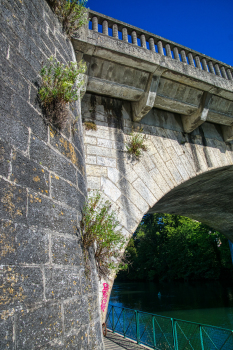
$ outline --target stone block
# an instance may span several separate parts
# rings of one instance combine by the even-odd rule
[[[15,308],[21,306],[22,308],[27,307],[43,300],[43,293],[44,289],[43,284],[43,279],[42,272],[40,268],[35,266],[29,267],[18,266],[14,265],[8,266],[2,266],[0,272],[0,276],[2,291],[0,298],[0,309],[3,310],[7,307],[8,308],[12,307]]]
[[[142,217],[144,213],[140,212],[140,210],[127,198],[126,198],[123,193],[117,201],[116,204],[120,206],[122,210],[123,209],[126,212],[128,216],[132,216],[133,217],[135,221],[140,220]]]
[[[6,319],[4,319],[4,312],[1,316],[0,329],[0,348],[3,349],[7,349],[12,350],[14,349],[13,334],[13,318],[11,317],[6,316],[5,315]]]
[[[6,111],[8,111],[11,105],[11,102],[13,90],[6,85],[3,81],[0,81],[0,97],[1,95],[0,104],[0,108]]]
[[[51,251],[52,263],[58,265],[63,265],[80,266],[82,259],[82,251],[79,243],[77,237],[71,236],[65,235],[67,236],[62,236],[52,235],[51,238]]]
[[[108,148],[104,148],[88,145],[87,146],[87,155],[95,155],[105,157],[116,158],[116,151],[114,149]]]
[[[11,148],[6,144],[1,141],[0,142],[0,174],[3,176],[7,177],[10,169],[11,153]]]
[[[78,168],[83,175],[85,172],[85,164],[84,160],[79,151],[75,148],[73,144],[59,134],[55,134],[51,128],[50,129],[50,142],[53,147],[58,150],[61,154],[72,162],[74,166]]]
[[[32,132],[37,136],[43,140],[47,141],[48,137],[47,131],[47,127],[42,117],[33,107],[29,105],[26,101],[16,94],[15,93],[12,97],[12,112],[16,119],[17,119],[21,122],[26,126],[31,128]]]
[[[81,212],[83,206],[85,202],[85,198],[83,194],[77,189],[77,187],[63,180],[56,175],[51,175],[51,197],[56,200],[66,204],[73,208],[78,210]]]
[[[105,166],[115,168],[116,166],[116,159],[112,158],[103,157],[97,156],[97,165]]]
[[[61,307],[58,303],[54,304],[49,304],[49,303],[37,308],[33,310],[25,311],[18,316],[16,339],[17,339],[17,345],[19,349],[32,349],[39,345],[41,346],[47,343],[51,340],[61,337],[62,333],[62,318]]]
[[[88,190],[100,190],[100,177],[90,176],[88,176],[87,181],[87,186]]]
[[[142,213],[146,213],[148,211],[149,207],[148,203],[144,200],[137,190],[124,178],[122,178],[117,185],[123,195],[124,194],[132,203],[136,203],[135,204]]]
[[[49,239],[48,234],[45,230],[41,230],[34,227],[29,228],[28,226],[17,224],[11,221],[0,221],[1,238],[0,259],[0,264],[5,265],[26,264],[41,264],[49,262]]]
[[[0,110],[0,122],[1,126],[0,131],[0,136],[2,140],[25,152],[27,150],[29,138],[29,133],[28,128],[18,121],[13,117],[6,112],[2,110]]]
[[[11,181],[21,185],[32,189],[36,191],[44,194],[49,196],[49,175],[48,171],[42,168],[39,164],[28,158],[23,156],[19,152],[15,152],[13,156],[12,164],[12,168]]]
[[[22,97],[26,100],[28,100],[29,94],[29,84],[20,73],[18,73],[16,69],[15,70],[11,64],[10,64],[9,60],[1,58],[0,67],[1,67],[0,74],[2,81],[16,92]]]
[[[20,187],[11,184],[2,179],[0,179],[0,217],[3,219],[11,220],[15,220],[19,223],[26,223],[26,215],[27,199],[27,195],[26,190]]]
[[[97,139],[93,137],[87,136],[85,136],[84,140],[85,144],[96,145],[97,143]]]
[[[76,234],[77,230],[77,211],[67,208],[59,204],[53,202],[52,200],[39,195],[29,191],[28,210],[28,221],[29,225],[36,225],[41,228],[47,228],[51,230],[54,230],[59,232],[64,233]]]
[[[160,157],[164,160],[162,161],[167,161],[171,159],[168,153],[164,144],[163,143],[163,139],[161,137],[157,136],[151,136],[151,141],[152,141],[154,145],[157,150],[157,151],[160,155]]]
[[[55,300],[62,300],[70,298],[79,297],[81,294],[81,289],[79,272],[79,268],[51,267],[45,267],[45,296],[47,300],[51,299]]]
[[[182,177],[183,180],[187,180],[189,179],[189,175],[186,169],[186,168],[182,162],[182,160],[177,154],[173,147],[169,147],[167,150],[167,151],[171,157],[173,163],[177,169]]]
[[[108,177],[112,182],[116,184],[119,180],[120,182],[120,180],[122,176],[121,174],[117,169],[113,168],[108,168]]]
[[[88,333],[87,328],[86,330],[85,327],[77,331],[78,330],[75,330],[65,337],[65,349],[70,350],[83,350],[88,349]]]
[[[101,190],[114,202],[116,202],[119,197],[120,197],[121,193],[121,191],[108,179],[104,177],[101,177]]]
[[[157,200],[161,198],[163,195],[163,193],[158,185],[150,175],[148,171],[141,163],[142,162],[139,162],[134,165],[134,169],[137,174],[139,177],[150,191]]]
[[[95,156],[87,156],[86,159],[86,164],[88,164],[92,165],[97,164],[97,157]]]
[[[107,168],[102,166],[94,165],[88,165],[87,164],[86,169],[87,176],[106,176],[107,174]]]
[[[85,297],[79,297],[79,298],[72,300],[68,302],[64,302],[64,320],[65,332],[67,333],[73,329],[78,328],[85,325],[87,326],[89,324],[90,318],[88,310],[88,305],[87,301]]]
[[[82,176],[84,175],[82,174],[78,171],[77,172],[77,182],[78,188],[83,194],[85,198],[87,196],[86,181],[86,176]]]
[[[156,200],[155,196],[151,193],[150,189],[145,185],[141,179],[137,179],[132,185],[140,194],[149,205],[151,207],[155,204],[157,200]]]
[[[64,157],[50,148],[50,147],[34,136],[33,136],[31,141],[30,152],[30,158],[34,160],[38,163],[47,168],[51,171],[55,172],[59,176],[61,176],[75,184],[76,184],[76,170],[72,164]]]

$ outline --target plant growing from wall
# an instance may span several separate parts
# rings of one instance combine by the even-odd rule
[[[69,104],[77,100],[79,96],[78,91],[83,83],[80,76],[86,71],[86,64],[81,61],[79,65],[75,62],[70,62],[66,65],[61,63],[51,56],[46,64],[42,68],[40,73],[42,80],[42,84],[38,92],[41,103],[46,115],[47,120],[52,124],[59,129],[63,129],[65,126],[69,118],[69,110],[68,108]]]
[[[147,149],[146,145],[144,144],[145,140],[145,134],[143,137],[141,134],[132,132],[130,135],[130,138],[127,144],[126,143],[127,152],[131,155],[138,159],[139,159],[142,154],[142,151],[146,151]]]
[[[124,257],[124,255],[122,251],[126,243],[126,241],[119,227],[119,223],[116,219],[115,214],[111,209],[111,203],[102,199],[100,194],[97,192],[90,197],[83,210],[83,214],[81,222],[81,237],[85,255],[86,267],[88,270],[88,252],[90,247],[94,247],[94,255],[99,278],[109,276],[112,270],[116,272],[127,267]]]
[[[97,127],[95,123],[91,121],[85,121],[84,124],[86,130],[92,130],[96,131],[97,129]]]
[[[87,0],[48,0],[49,3],[52,9],[57,16],[60,22],[62,23],[64,31],[67,33],[68,37],[71,37],[73,33],[77,30],[82,26],[88,22],[88,16],[87,14],[88,10],[86,7]]]

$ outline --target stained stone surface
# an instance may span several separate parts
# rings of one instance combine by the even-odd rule
[[[43,63],[52,55],[64,63],[75,60],[75,54],[71,43],[64,34],[60,25],[45,0],[2,0],[0,19],[1,26],[0,75],[0,231],[0,334],[0,349],[22,350],[43,349],[76,349],[89,350],[103,349],[100,321],[100,307],[98,299],[98,282],[93,261],[91,274],[87,277],[84,272],[84,265],[82,249],[80,243],[79,221],[87,193],[82,125],[80,115],[80,100],[70,109],[71,119],[78,117],[75,130],[71,131],[71,126],[67,125],[66,129],[61,133],[46,124],[38,100],[39,73]]]
[[[233,167],[233,144],[224,142],[221,128],[217,125],[206,122],[190,134],[184,133],[180,115],[154,108],[142,119],[140,123],[132,122],[132,113],[129,102],[116,100],[110,98],[86,93],[82,101],[82,115],[83,121],[91,120],[95,122],[98,130],[84,130],[84,139],[87,170],[87,185],[88,191],[97,190],[101,191],[103,197],[111,201],[113,209],[127,238],[131,237],[146,212],[158,212],[173,213],[187,216],[207,224],[225,234],[229,239],[233,240],[233,187],[232,183]],[[132,131],[139,132],[144,136],[147,149],[138,160],[128,154],[126,146]],[[102,283],[107,282],[112,290],[113,278],[100,283],[100,299],[101,297]]]

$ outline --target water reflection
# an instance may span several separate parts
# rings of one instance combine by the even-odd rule
[[[199,282],[195,281],[190,283],[185,282],[165,283],[125,283],[115,282],[112,292],[110,302],[116,305],[144,311],[201,323],[210,324],[221,327],[233,329],[233,283],[229,281],[224,283],[216,282]]]

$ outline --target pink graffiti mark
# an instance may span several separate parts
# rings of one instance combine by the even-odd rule
[[[108,283],[103,283],[103,287],[104,287],[102,291],[103,296],[102,299],[101,305],[101,309],[104,313],[106,307],[108,295],[109,286]]]

